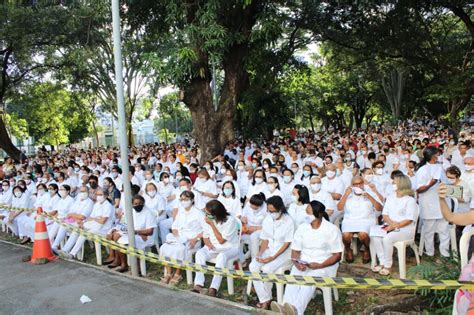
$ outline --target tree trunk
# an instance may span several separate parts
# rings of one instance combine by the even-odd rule
[[[98,137],[98,132],[96,124],[95,119],[92,119],[92,124],[93,128],[96,141],[96,146],[99,147],[100,147],[99,136]]]
[[[310,110],[309,116],[309,120],[312,132],[313,133],[315,133],[315,129],[314,125],[313,116]]]
[[[133,146],[134,145],[133,128],[132,124],[131,122],[127,122],[127,130],[128,144],[129,146]]]
[[[2,116],[0,114],[0,148],[4,150],[10,157],[17,161],[20,161],[21,156],[21,152],[12,142],[7,130]]]

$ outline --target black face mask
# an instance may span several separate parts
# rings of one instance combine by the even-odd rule
[[[89,184],[92,189],[96,189],[98,186],[98,184],[94,182]]]
[[[144,206],[145,205],[138,205],[134,207],[134,210],[139,213],[140,212],[143,210]]]

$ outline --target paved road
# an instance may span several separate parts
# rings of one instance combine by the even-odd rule
[[[229,305],[222,304],[187,292],[176,291],[148,283],[108,273],[103,271],[66,261],[60,261],[39,266],[21,262],[21,257],[30,254],[29,250],[0,242],[0,314],[124,314],[133,314],[137,313],[154,314],[249,314],[245,310]],[[89,296],[93,302],[82,305],[79,300],[82,294]]]

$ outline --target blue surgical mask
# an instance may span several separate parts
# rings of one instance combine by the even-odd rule
[[[232,195],[233,191],[233,189],[231,188],[225,188],[223,191],[224,195],[227,196],[227,197]]]
[[[303,176],[306,177],[308,177],[310,174],[310,172],[306,170],[303,171]]]

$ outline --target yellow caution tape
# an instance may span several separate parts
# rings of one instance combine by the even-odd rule
[[[247,280],[269,282],[284,284],[304,285],[348,289],[391,289],[414,290],[426,289],[435,290],[453,290],[461,288],[465,289],[474,290],[474,282],[461,282],[454,280],[449,280],[431,281],[425,280],[391,279],[357,278],[335,277],[320,277],[276,274],[258,273],[204,265],[200,265],[189,261],[183,261],[164,256],[160,256],[151,252],[142,250],[121,244],[107,239],[103,236],[89,232],[83,229],[63,222],[58,218],[43,212],[45,216],[64,227],[70,232],[75,232],[89,240],[103,245],[119,252],[162,265],[180,269]],[[22,208],[0,205],[0,209],[12,211],[18,211],[35,212],[35,209]]]

